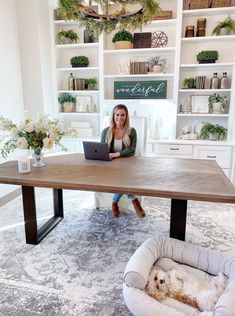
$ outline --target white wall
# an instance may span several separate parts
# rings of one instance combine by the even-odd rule
[[[22,118],[24,110],[23,102],[21,69],[19,51],[18,33],[16,15],[16,0],[0,0],[0,36],[2,45],[0,51],[0,100],[1,98],[0,107],[0,114],[16,122]],[[18,187],[17,186],[13,186],[1,184],[0,187],[0,197],[1,197]],[[0,155],[0,163],[6,161]],[[14,154],[10,156],[10,158],[14,157]]]
[[[49,5],[48,1],[34,0],[21,0],[17,2],[17,13],[21,63],[22,71],[23,92],[25,108],[34,118],[38,112],[44,112],[53,115],[53,106],[51,106],[54,99],[52,80],[51,44],[50,33]]]

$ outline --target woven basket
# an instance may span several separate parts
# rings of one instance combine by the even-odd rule
[[[189,10],[196,9],[200,9],[209,8],[211,3],[211,0],[189,0],[188,2],[188,6]]]
[[[231,5],[231,0],[212,0],[212,6],[213,8],[218,7],[230,7]]]

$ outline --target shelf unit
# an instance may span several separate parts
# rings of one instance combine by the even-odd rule
[[[66,127],[70,127],[73,122],[87,122],[90,126],[86,132],[88,133],[87,137],[96,139],[100,134],[100,95],[99,86],[100,76],[99,53],[99,42],[88,43],[84,43],[83,39],[84,37],[84,29],[78,22],[59,20],[55,20],[53,23],[53,32],[54,46],[53,44],[55,59],[55,96],[56,100],[55,111],[59,118],[64,121]],[[95,90],[90,90],[86,89],[80,90],[74,88],[74,90],[69,90],[68,85],[68,78],[71,72],[76,79],[97,78],[98,84]],[[62,30],[68,30],[73,29],[78,34],[79,38],[78,43],[68,44],[59,44],[57,40],[57,34]],[[65,94],[69,94],[77,98],[76,104],[74,112],[64,112],[62,106],[58,103],[57,98]],[[74,56],[87,56],[89,59],[89,63],[88,67],[71,67],[70,60]],[[89,106],[79,106],[79,103],[82,97],[86,97],[89,96],[90,100]],[[67,141],[72,141],[68,138],[66,141],[66,146],[71,147]],[[85,131],[83,128],[83,134]]]
[[[190,158],[200,158],[201,152],[215,150],[229,156],[229,160],[222,167],[226,174],[230,176],[233,156],[233,140],[235,136],[233,129],[235,94],[234,82],[235,72],[235,35],[217,36],[211,36],[212,29],[219,21],[223,20],[229,15],[235,20],[235,0],[232,0],[231,7],[226,7],[191,10],[187,8],[188,0],[172,0],[170,6],[168,0],[160,0],[160,7],[164,10],[172,10],[173,19],[151,21],[140,30],[136,30],[131,33],[162,31],[167,34],[168,42],[165,47],[155,48],[130,49],[116,50],[111,40],[115,32],[101,35],[98,43],[83,43],[62,45],[55,42],[56,69],[55,73],[56,81],[56,92],[57,96],[63,93],[71,93],[75,95],[91,95],[97,106],[97,113],[60,113],[57,103],[56,108],[59,116],[68,124],[73,121],[90,121],[95,130],[94,139],[99,139],[105,117],[111,113],[113,106],[119,103],[126,104],[131,115],[147,116],[148,122],[147,155],[156,156],[170,156]],[[148,81],[150,80],[167,80],[167,94],[166,99],[114,99],[114,81]],[[226,110],[223,114],[201,113],[179,113],[179,105],[185,103],[190,104],[190,96],[209,95],[213,93],[219,93],[228,97],[230,101]],[[227,141],[190,140],[182,139],[182,130],[186,125],[190,125],[190,131],[194,132],[195,127],[202,121],[223,125],[228,128]],[[169,66],[162,73],[134,74],[130,75],[128,66],[131,61],[146,61],[155,55],[166,57]],[[85,78],[96,76],[99,82],[99,90],[94,91],[82,90],[69,92],[66,86],[68,74],[72,72],[79,77]],[[186,25],[196,25],[197,18],[207,18],[206,36],[202,37],[184,38]],[[209,89],[209,80],[215,71],[221,78],[222,72],[227,72],[231,82],[229,89]],[[196,59],[197,53],[202,50],[212,50],[219,50],[219,60],[214,64],[199,64]],[[186,78],[206,75],[207,79],[205,89],[183,89],[183,80]],[[55,35],[62,28],[77,30],[81,40],[83,37],[83,30],[77,22],[53,21]],[[89,68],[71,68],[68,62],[73,55],[87,55],[91,61]],[[172,145],[180,145],[180,149],[175,151],[170,150]],[[74,139],[72,147],[78,151],[78,145],[74,145],[76,141]],[[208,154],[209,159],[217,155]]]
[[[190,132],[195,133],[195,126],[203,121],[214,124],[218,124],[222,125],[228,129],[227,141],[231,141],[232,137],[232,119],[234,115],[234,110],[232,106],[234,98],[234,91],[232,90],[234,79],[235,70],[234,69],[235,61],[234,54],[231,54],[231,51],[235,51],[235,35],[215,36],[211,36],[212,30],[219,21],[224,20],[229,14],[234,20],[235,16],[235,7],[223,8],[225,7],[193,10],[187,10],[187,2],[184,0],[183,5],[181,39],[181,57],[179,67],[180,74],[179,79],[177,121],[176,138],[182,137],[182,129],[186,126],[190,126]],[[218,93],[228,97],[229,101],[224,113],[219,115],[196,113],[187,114],[187,108],[190,108],[190,100],[191,96],[203,95],[208,96],[213,93]],[[195,25],[196,29],[197,19],[200,18],[206,18],[206,33],[204,37],[195,37],[185,38],[184,35],[186,25]],[[230,89],[210,89],[210,79],[213,75],[214,71],[218,73],[218,77],[221,77],[223,72],[227,72],[230,79]],[[197,53],[203,50],[217,50],[219,54],[218,62],[211,64],[198,64],[196,57]],[[197,76],[206,76],[205,89],[182,89],[183,85],[183,79],[192,77],[194,78]],[[186,113],[184,114],[179,113],[180,105],[182,105]],[[193,50],[194,54],[191,53]]]

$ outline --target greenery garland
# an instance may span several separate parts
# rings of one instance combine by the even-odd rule
[[[61,17],[65,20],[79,20],[83,26],[84,26],[92,33],[94,32],[98,35],[102,33],[102,32],[109,33],[114,30],[118,29],[120,30],[125,29],[132,30],[140,28],[144,25],[151,21],[158,11],[160,11],[158,0],[116,0],[112,1],[98,0],[94,1],[95,3],[107,8],[107,13],[111,2],[114,4],[119,4],[123,8],[125,8],[125,5],[131,4],[140,4],[143,8],[134,14],[127,15],[125,16],[121,16],[120,13],[113,13],[105,17],[98,17],[96,18],[89,15],[86,10],[88,7],[83,4],[83,0],[58,0],[58,12]]]

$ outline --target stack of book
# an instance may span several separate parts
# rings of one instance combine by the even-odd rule
[[[148,70],[147,61],[143,61],[141,62],[130,62],[130,74],[147,74],[148,72]]]

